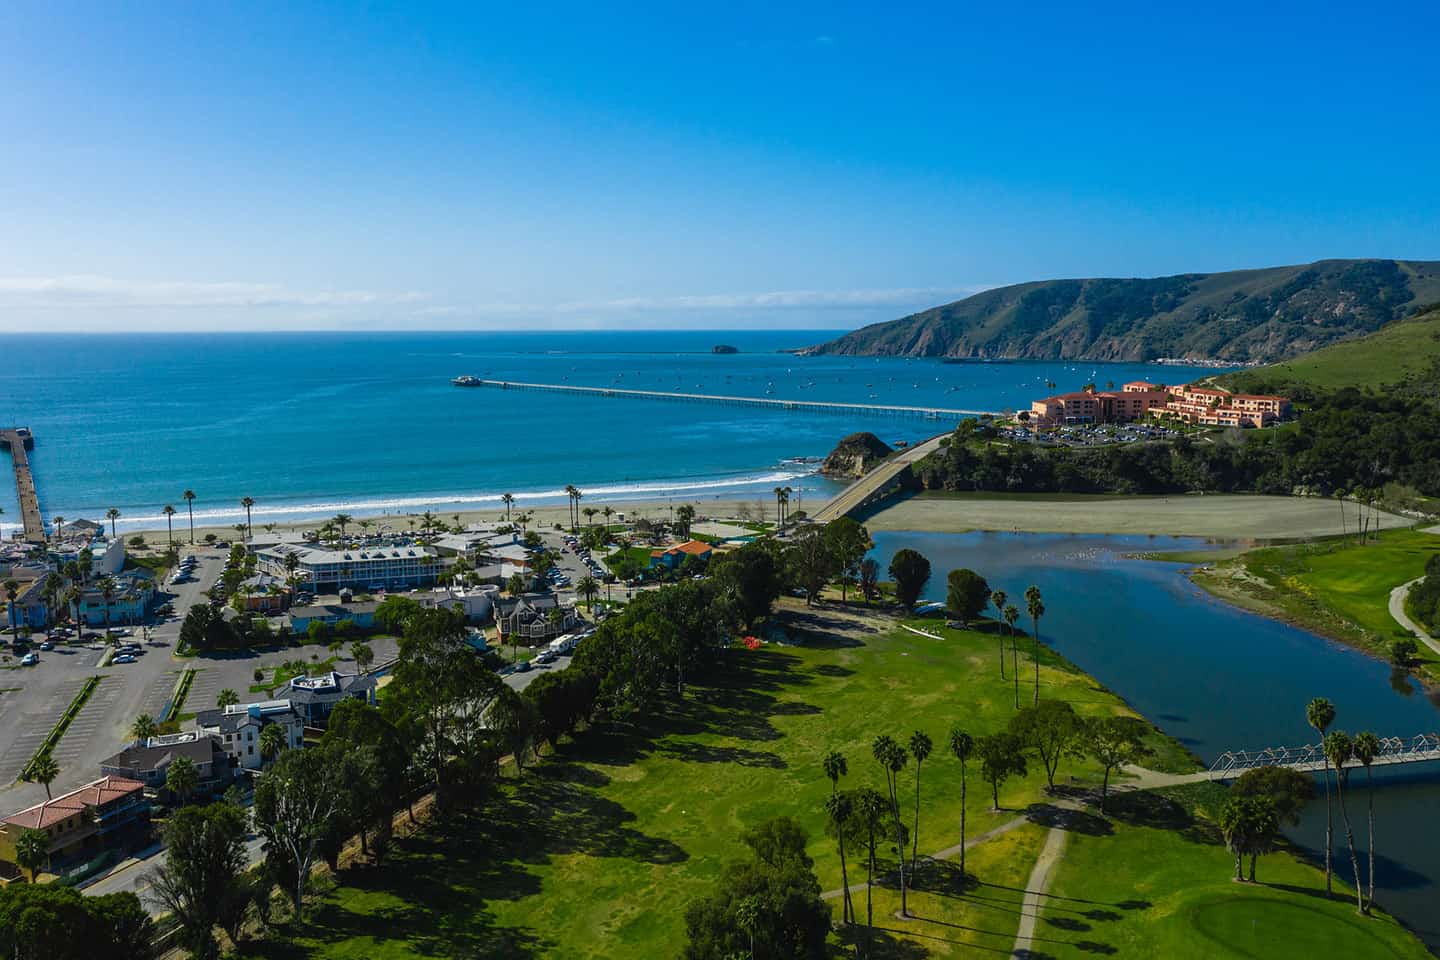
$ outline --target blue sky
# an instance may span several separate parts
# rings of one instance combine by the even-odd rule
[[[712,327],[842,327],[889,318],[988,286],[1056,276],[1157,275],[1367,255],[1440,260],[1440,76],[1433,67],[1440,6],[1398,2],[1368,14],[1355,4],[1065,5],[687,5],[87,4],[8,4],[0,62],[0,330]]]

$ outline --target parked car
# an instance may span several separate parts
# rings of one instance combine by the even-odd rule
[[[137,662],[137,658],[133,655],[129,654],[121,654],[114,657],[111,661],[112,664],[127,664]]]
[[[20,663],[23,666],[30,666],[38,664],[39,660],[38,654],[31,652],[26,654],[21,658]]]
[[[53,650],[53,643],[47,640],[41,643],[39,647],[41,651],[49,651]]]

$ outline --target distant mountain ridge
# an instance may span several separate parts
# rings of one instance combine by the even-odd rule
[[[1364,335],[1440,299],[1440,261],[1366,260],[1322,260],[1311,264],[1143,279],[1090,278],[1037,281],[993,289],[896,320],[871,325],[826,343],[802,350],[802,354],[1137,361],[1167,358],[1264,364],[1294,357],[1342,340]]]

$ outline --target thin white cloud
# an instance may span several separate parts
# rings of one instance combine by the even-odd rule
[[[131,281],[96,275],[67,275],[51,277],[0,277],[0,308],[75,308],[102,309],[323,307],[336,308],[411,303],[426,299],[418,292],[389,293],[361,290],[299,291],[275,284],[239,282]]]
[[[564,302],[552,308],[557,312],[700,310],[853,309],[906,306],[922,303],[931,303],[980,292],[985,286],[949,288],[898,288],[884,289],[779,291],[745,294],[721,294],[654,297],[636,297],[606,300]]]

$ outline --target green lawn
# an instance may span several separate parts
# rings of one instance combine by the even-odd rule
[[[1214,571],[1197,574],[1196,581],[1230,599],[1245,599],[1301,622],[1305,626],[1386,657],[1389,643],[1399,636],[1410,636],[1391,618],[1388,607],[1390,590],[1423,574],[1426,558],[1440,551],[1440,537],[1417,530],[1384,531],[1377,540],[1360,546],[1351,538],[1253,550],[1232,561],[1219,564]],[[1422,645],[1419,653],[1427,668],[1439,665],[1431,651]]]
[[[936,641],[880,623],[866,628],[819,610],[812,618],[814,646],[736,650],[723,682],[696,686],[649,724],[593,728],[507,788],[490,810],[407,843],[392,866],[348,871],[308,928],[288,943],[269,943],[258,956],[418,957],[439,940],[472,946],[476,956],[673,957],[683,942],[683,908],[706,890],[725,861],[743,854],[737,835],[746,826],[780,813],[800,817],[811,833],[810,851],[825,890],[840,886],[839,858],[823,831],[822,802],[830,787],[818,767],[821,754],[834,747],[848,755],[851,773],[844,785],[884,787],[881,770],[869,756],[870,741],[881,732],[906,740],[917,727],[929,733],[938,748],[923,768],[921,850],[940,849],[958,840],[959,765],[943,746],[950,725],[960,723],[977,735],[1001,728],[1013,712],[1013,686],[997,676],[997,638],[988,634],[945,630]],[[933,893],[917,894],[917,911],[932,918],[927,927],[892,933],[932,950],[984,940],[992,947],[1014,937],[1016,913],[994,907],[995,898],[1017,900],[1044,831],[1024,828],[972,861],[982,881],[1003,887],[982,899],[956,896],[953,872],[937,867]],[[1126,711],[1122,703],[1085,675],[1047,653],[1042,662],[1042,691],[1092,715]],[[968,815],[972,837],[1041,799],[1039,764],[1030,777],[1001,791],[1002,813],[990,813],[988,790],[971,769]],[[1191,770],[1182,748],[1156,734],[1157,766]],[[1089,762],[1069,762],[1059,776],[1096,778]],[[891,893],[878,893],[877,914],[891,924]],[[913,789],[913,762],[904,775],[906,789]],[[409,940],[383,939],[403,929]]]
[[[1234,883],[1234,862],[1210,822],[1188,810],[1187,789],[1132,795],[1115,805],[1112,816],[1089,830],[1072,832],[1038,924],[1036,950],[1060,960],[1106,954],[1186,960],[1281,957],[1426,958],[1430,953],[1394,920],[1380,912],[1368,919],[1357,916],[1352,892],[1337,880],[1335,897],[1325,898],[1321,873],[1286,850],[1259,858],[1256,885]],[[1337,865],[1343,874],[1349,871],[1348,862]]]

